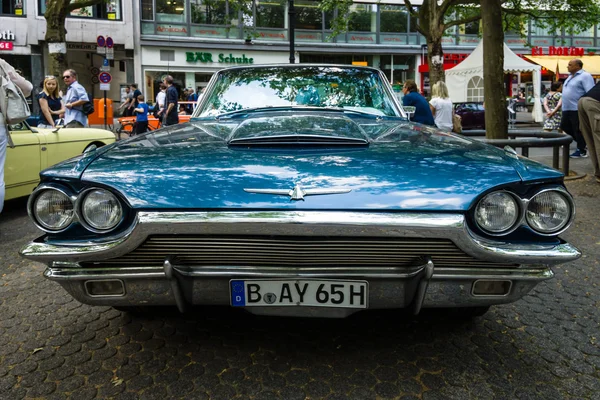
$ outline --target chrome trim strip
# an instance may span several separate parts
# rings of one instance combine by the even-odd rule
[[[236,272],[226,269],[199,269],[192,274],[183,274],[186,270],[172,266],[174,272],[180,273],[189,278],[221,278],[228,279],[233,276],[248,276],[254,279],[261,278],[269,279],[274,278],[286,279],[303,278],[340,278],[344,277],[376,279],[385,278],[410,279],[416,276],[424,270],[428,273],[432,272],[429,281],[467,280],[475,280],[482,279],[489,280],[540,281],[552,278],[554,274],[549,268],[504,269],[496,270],[483,267],[479,268],[440,268],[433,270],[431,262],[423,265],[412,267],[408,273],[406,267],[394,272],[389,269],[379,270],[370,270],[363,273],[356,271],[348,274],[344,273],[337,275],[333,273],[325,274],[325,271],[306,272],[288,271],[271,271],[264,269],[248,269]],[[49,267],[44,272],[45,277],[53,281],[83,281],[97,279],[101,280],[112,279],[158,279],[169,280],[164,267],[146,268],[88,268],[80,267],[76,262],[67,267],[64,263],[59,268]]]
[[[139,212],[131,228],[120,236],[111,236],[93,241],[72,242],[50,241],[43,237],[23,247],[20,253],[27,258],[48,263],[58,259],[62,261],[99,261],[124,255],[139,247],[150,235],[172,234],[187,235],[201,234],[254,236],[259,235],[294,236],[331,236],[437,238],[450,239],[465,253],[483,261],[528,264],[558,264],[578,259],[581,254],[577,248],[567,243],[553,244],[516,244],[498,241],[493,242],[477,236],[467,228],[464,215],[440,213],[404,213],[285,211],[213,212],[144,212]]]

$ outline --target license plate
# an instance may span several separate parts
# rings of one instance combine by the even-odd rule
[[[301,280],[230,280],[231,305],[236,307],[271,306],[304,306],[350,308],[368,308],[368,283],[363,281],[318,280],[303,279]]]

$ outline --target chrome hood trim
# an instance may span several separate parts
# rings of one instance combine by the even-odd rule
[[[43,237],[23,247],[20,253],[27,258],[48,263],[58,261],[78,262],[83,261],[99,261],[127,254],[142,244],[148,236],[162,234],[205,234],[224,235],[331,236],[380,237],[442,238],[450,239],[465,253],[484,261],[553,265],[575,260],[581,256],[580,250],[568,243],[552,244],[519,244],[497,241],[490,241],[476,236],[467,228],[464,215],[451,213],[400,213],[291,211],[250,211],[246,212],[139,212],[133,226],[120,237],[110,237],[94,241],[50,242]]]
[[[249,193],[281,195],[290,197],[290,200],[304,200],[304,196],[320,195],[341,194],[348,193],[352,191],[352,189],[345,188],[339,189],[304,189],[300,184],[296,184],[293,189],[289,190],[281,189],[260,189],[244,188],[244,191]]]

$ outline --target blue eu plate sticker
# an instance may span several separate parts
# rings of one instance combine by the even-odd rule
[[[245,288],[244,281],[240,280],[233,280],[230,282],[231,292],[231,302],[232,306],[245,306]]]

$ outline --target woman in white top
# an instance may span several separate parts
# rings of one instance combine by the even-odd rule
[[[161,82],[159,91],[156,97],[156,102],[154,107],[153,114],[156,118],[160,120],[164,111],[166,96],[166,86],[163,82],[162,84]]]
[[[0,110],[0,212],[2,211],[4,202],[5,194],[4,169],[5,164],[8,140],[8,133],[2,108]],[[0,59],[0,70],[4,70],[7,75],[5,79],[10,79],[14,84],[20,88],[26,98],[29,96],[33,88],[32,84],[20,75],[12,66],[2,59]],[[26,162],[29,160],[21,160],[21,162]]]
[[[437,81],[432,88],[432,98],[430,101],[430,107],[433,114],[436,126],[440,129],[451,131],[453,127],[452,119],[453,113],[453,104],[449,97],[446,84],[442,81]]]

